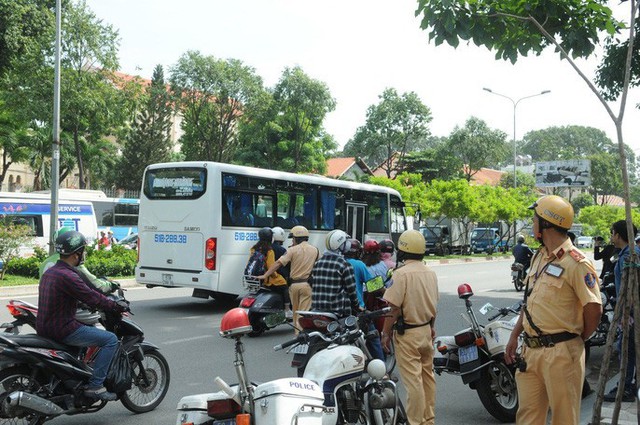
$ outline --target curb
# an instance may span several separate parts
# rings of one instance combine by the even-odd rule
[[[38,284],[34,285],[24,285],[14,286],[0,287],[0,297],[11,297],[30,296],[38,294]],[[122,280],[112,279],[121,284],[122,288],[128,288],[143,287],[143,285],[138,284],[135,279],[120,279]]]

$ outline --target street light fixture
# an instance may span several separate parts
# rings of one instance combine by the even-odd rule
[[[489,88],[484,87],[483,90],[495,95],[508,99],[512,103],[513,107],[513,143],[514,163],[513,167],[514,177],[514,188],[517,187],[516,166],[517,161],[516,140],[516,108],[520,101],[526,99],[543,95],[550,93],[550,90],[544,90],[539,93],[534,94],[523,97],[516,100],[508,96],[495,92]]]

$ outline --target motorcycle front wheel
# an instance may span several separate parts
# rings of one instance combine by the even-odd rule
[[[518,397],[516,383],[513,370],[501,362],[496,362],[483,369],[481,377],[476,383],[476,388],[479,397],[483,405],[490,414],[501,422],[514,422],[518,408]]]
[[[35,393],[42,385],[31,377],[32,372],[28,367],[22,366],[15,366],[0,371],[0,398],[3,400],[11,393],[15,391],[23,391],[31,393]],[[22,418],[12,417],[8,417],[5,409],[9,407],[4,405],[0,407],[0,424],[5,425],[11,425],[30,424],[37,425],[44,424],[46,420],[46,416],[41,416],[34,414],[29,414]],[[2,401],[3,404],[8,402]]]
[[[170,381],[170,372],[168,363],[162,354],[154,348],[144,352],[144,357],[139,364],[137,361],[132,361],[133,375],[133,384],[132,388],[120,394],[121,401],[125,408],[135,413],[143,413],[148,412],[156,408],[162,401],[167,393]]]
[[[524,282],[519,278],[514,277],[513,279],[513,283],[515,288],[518,292],[523,290],[524,288]]]

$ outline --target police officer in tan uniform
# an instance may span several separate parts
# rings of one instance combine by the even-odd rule
[[[394,284],[385,291],[384,298],[391,306],[391,313],[385,319],[382,337],[383,348],[388,352],[390,348],[390,340],[392,332],[395,349],[395,354],[403,383],[407,391],[407,418],[410,425],[435,424],[435,380],[433,372],[433,366],[436,308],[439,297],[436,274],[424,264],[425,242],[424,236],[417,230],[407,230],[400,236],[397,247],[397,259],[404,264],[395,270],[393,277]]]
[[[275,272],[281,267],[290,263],[289,281],[290,285],[289,292],[294,313],[293,318],[293,322],[296,327],[295,333],[297,334],[300,327],[298,322],[299,316],[296,312],[310,310],[311,306],[311,296],[312,292],[311,287],[308,282],[313,267],[319,256],[319,250],[308,243],[309,233],[307,229],[303,226],[298,225],[292,228],[289,237],[293,239],[293,245],[266,271],[264,275],[257,278],[261,279],[265,279]]]
[[[597,274],[592,264],[571,242],[567,234],[573,222],[574,212],[570,203],[559,196],[549,195],[541,198],[529,208],[534,210],[533,230],[536,237],[543,245],[535,255],[526,279],[525,302],[522,312],[506,347],[505,359],[508,365],[517,361],[516,349],[518,336],[524,331],[524,345],[519,370],[516,374],[519,402],[516,424],[543,425],[547,423],[547,411],[551,408],[551,425],[579,425],[581,392],[585,371],[584,342],[595,330],[601,315],[601,304]]]

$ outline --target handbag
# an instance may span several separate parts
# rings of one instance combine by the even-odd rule
[[[133,371],[127,353],[124,349],[120,341],[110,365],[109,370],[104,382],[104,385],[108,392],[112,392],[117,394],[131,389],[133,378]]]

